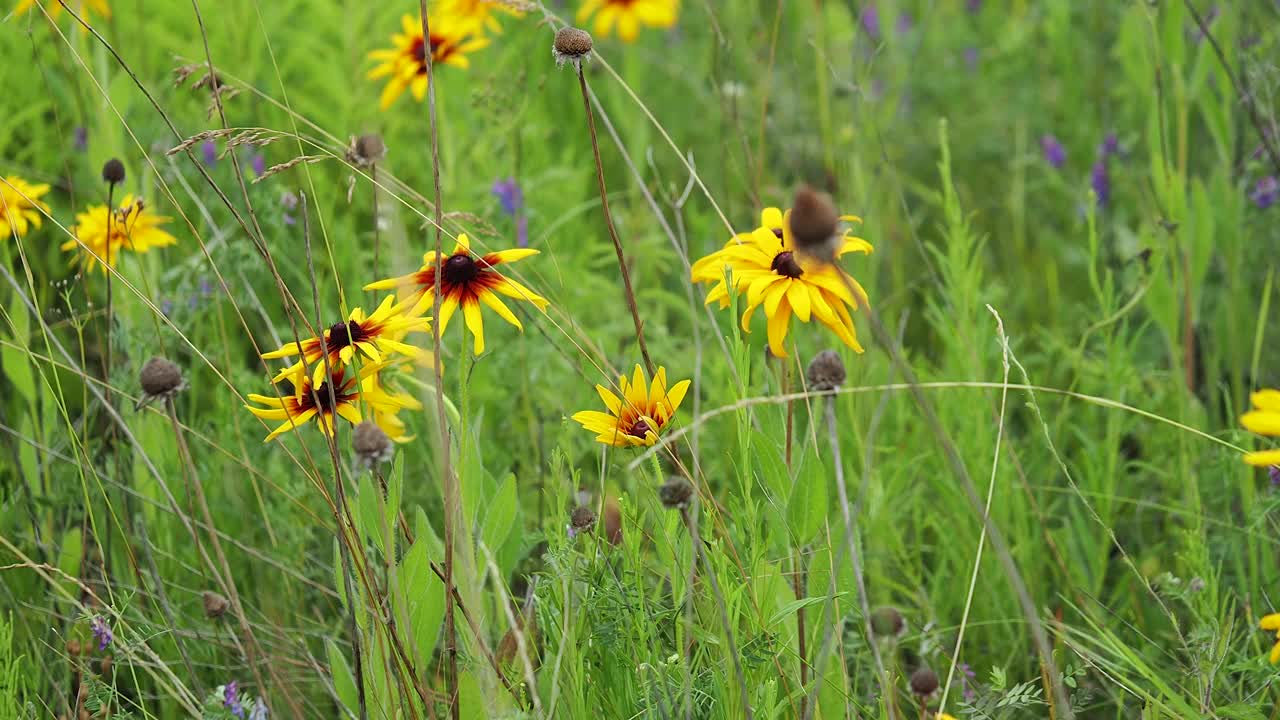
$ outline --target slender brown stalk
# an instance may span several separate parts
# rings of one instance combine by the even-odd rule
[[[443,392],[443,380],[441,368],[442,348],[439,322],[432,322],[436,405],[437,409],[438,445],[440,461],[439,471],[443,486],[444,513],[444,582],[447,596],[456,594],[453,578],[457,489],[450,461],[450,448]],[[432,52],[423,52],[423,60],[428,84],[427,98],[435,212],[435,278],[441,278],[443,258],[442,237],[443,227],[442,191],[440,178],[439,139]],[[456,622],[453,603],[446,602],[444,623],[445,663],[446,687],[449,698],[450,717],[455,720],[459,719]],[[430,47],[430,26],[426,0],[420,0],[420,18],[425,46]],[[433,295],[433,318],[439,318],[442,297],[438,291]]]
[[[590,101],[590,96],[582,65],[579,61],[573,65],[577,74],[587,120],[603,214],[609,234],[615,250],[628,306],[633,319],[636,337],[643,360],[651,378],[657,369],[651,359],[644,337],[643,328],[623,248],[610,211],[594,119],[594,115]]]

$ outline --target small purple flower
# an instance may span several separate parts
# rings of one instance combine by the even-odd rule
[[[88,140],[88,131],[86,127],[82,126],[77,126],[74,130],[74,148],[76,151],[83,152],[87,150]]]
[[[975,701],[977,696],[976,690],[971,685],[976,679],[976,674],[967,663],[961,663],[957,667],[961,672],[960,680],[965,701],[971,703]]]
[[[1275,465],[1268,467],[1268,473],[1269,479],[1273,487],[1280,486],[1280,466]]]
[[[1053,168],[1058,169],[1062,167],[1066,160],[1067,154],[1065,149],[1056,137],[1051,134],[1044,134],[1041,139],[1041,146],[1045,159]]]
[[[265,170],[265,159],[262,153],[254,153],[251,157],[250,162],[252,171],[255,177],[263,177]]]
[[[200,149],[203,161],[207,167],[213,168],[217,162],[217,145],[212,139],[201,142]]]
[[[873,39],[879,39],[881,32],[880,20],[878,10],[874,4],[867,4],[860,14],[860,23],[864,31]]]
[[[1111,156],[1120,155],[1120,149],[1119,140],[1116,132],[1111,132],[1105,138],[1099,149],[1099,157],[1104,159]]]
[[[199,284],[199,289],[201,297],[207,297],[213,293],[213,289],[209,280],[205,277],[201,277]]]
[[[1105,159],[1100,159],[1092,166],[1090,181],[1091,186],[1096,196],[1098,208],[1106,206],[1110,197],[1111,185],[1109,170]]]
[[[171,315],[173,308],[173,301],[170,299],[164,299],[161,303],[160,307],[162,314],[167,317]]]
[[[112,643],[114,636],[106,620],[100,615],[93,617],[91,624],[91,629],[93,636],[98,643],[98,647],[99,651],[104,651]]]
[[[982,8],[982,0],[967,0],[966,4],[966,8],[969,13],[975,14],[980,12]]]
[[[224,705],[233,716],[244,718],[244,710],[238,692],[237,681],[233,680],[224,685]]]
[[[265,701],[261,698],[254,700],[253,709],[250,711],[249,720],[266,720],[268,716],[268,710]]]
[[[299,199],[297,195],[291,191],[286,191],[281,195],[280,204],[283,209],[282,215],[282,219],[285,225],[291,226],[296,223],[296,218],[292,215],[292,211],[296,209],[299,203]]]
[[[490,192],[498,198],[504,212],[514,218],[524,205],[522,189],[517,181],[513,177],[508,179],[495,181]]]
[[[979,50],[975,47],[969,47],[964,50],[963,56],[965,64],[970,71],[976,69],[979,59]]]
[[[913,19],[910,13],[903,11],[897,18],[895,26],[896,33],[905,34],[911,31],[913,26]]]
[[[1277,199],[1280,199],[1280,184],[1275,176],[1268,176],[1258,180],[1250,197],[1260,209],[1266,209],[1276,203]]]
[[[528,218],[522,215],[517,221],[517,246],[521,248],[528,248]]]

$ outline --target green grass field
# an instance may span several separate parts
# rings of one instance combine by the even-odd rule
[[[1240,425],[1255,390],[1279,386],[1280,5],[1270,0],[612,0],[431,4],[431,92],[416,1],[111,0],[35,0],[0,26],[0,229],[0,718],[753,718],[1277,720],[1280,702],[1269,613],[1280,609],[1280,470],[1240,456],[1276,445]],[[845,228],[871,245],[828,262],[804,246],[811,188],[830,196]],[[393,295],[402,330],[359,345],[351,325]],[[591,59],[552,56],[553,37],[567,22],[595,33]],[[276,359],[261,354],[319,335],[345,352]],[[666,394],[620,387],[648,364],[664,367]],[[848,376],[831,391],[810,361],[834,349]],[[797,206],[774,237],[761,211]],[[441,277],[442,292],[411,302],[424,276]],[[409,275],[401,289],[364,289],[373,281]],[[1280,416],[1263,412],[1250,428],[1280,430]],[[182,383],[149,364],[156,356],[176,364]],[[492,21],[466,24],[466,4]]]

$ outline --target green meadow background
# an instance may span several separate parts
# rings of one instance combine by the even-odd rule
[[[247,393],[269,393],[273,371],[256,356],[293,336],[279,286],[227,204],[259,231],[283,282],[313,323],[377,304],[363,283],[415,270],[431,246],[432,166],[427,108],[406,95],[384,113],[366,54],[384,46],[417,2],[117,0],[96,35],[28,13],[0,24],[0,174],[53,185],[44,228],[0,243],[0,717],[235,717],[226,684],[278,717],[445,717],[482,718],[923,718],[907,679],[921,667],[938,673],[944,687],[924,703],[959,718],[1277,718],[1280,689],[1257,618],[1278,608],[1277,493],[1266,472],[1245,467],[1238,454],[1263,443],[1237,427],[1251,390],[1280,384],[1275,295],[1280,209],[1258,195],[1258,180],[1280,174],[1262,144],[1278,142],[1280,9],[1272,0],[685,1],[674,30],[645,30],[634,45],[600,37],[588,68],[607,183],[651,352],[673,380],[692,378],[673,447],[698,490],[689,523],[658,500],[673,455],[605,449],[567,416],[600,405],[594,390],[641,361],[600,203],[578,81],[551,59],[553,30],[577,8],[554,3],[510,19],[466,68],[437,67],[440,174],[447,237],[466,231],[480,249],[514,248],[518,229],[490,188],[508,177],[522,186],[532,257],[511,272],[552,303],[546,316],[520,302],[524,333],[487,316],[487,353],[474,359],[459,316],[444,335],[444,392],[461,505],[454,533],[458,678],[451,682],[443,619],[444,518],[433,373],[421,368],[407,385],[427,408],[401,415],[416,435],[386,468],[387,492],[353,464],[350,426],[339,429],[336,464],[314,426],[264,446],[267,428],[242,407]],[[688,264],[756,225],[763,206],[785,206],[803,181],[829,191],[876,253],[846,258],[940,421],[941,440],[861,312],[854,315],[866,353],[854,354],[819,325],[793,325],[794,356],[767,360],[763,317],[746,333],[689,281]],[[111,156],[125,161],[128,190],[168,217],[178,245],[124,258],[113,288],[115,364],[104,377],[106,279],[76,273],[58,247],[85,206],[106,202],[99,168]],[[175,82],[174,68],[208,59],[224,81],[225,127],[262,132],[214,161],[168,149],[223,124],[206,90]],[[1049,638],[1053,663],[1042,662],[1005,565],[946,456],[950,446],[978,488]],[[178,362],[188,379],[172,424],[162,403],[137,410],[139,368],[155,354]],[[783,403],[810,357],[837,348],[849,371],[841,394]],[[376,131],[389,148],[374,184],[343,159],[350,137]],[[867,638],[865,608],[896,607],[906,623],[901,636]],[[569,512],[582,502],[603,513],[595,533],[569,537]],[[344,484],[348,548],[338,549],[337,479]],[[253,183],[255,154],[266,166],[311,159]],[[222,617],[207,617],[206,592],[230,603]],[[112,627],[112,644],[99,651],[94,619]],[[1045,154],[1046,135],[1066,150],[1059,168]],[[345,552],[365,570],[344,579]],[[823,418],[834,403],[835,447]]]

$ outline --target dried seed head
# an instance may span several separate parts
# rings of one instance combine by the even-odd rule
[[[122,162],[117,158],[111,158],[102,167],[102,179],[110,185],[114,185],[122,183],[126,176],[125,168]]]
[[[889,606],[882,606],[873,611],[871,615],[871,625],[874,635],[879,639],[891,639],[901,636],[905,629],[905,621],[902,615],[896,608]]]
[[[922,697],[926,697],[933,694],[939,688],[939,679],[936,673],[927,667],[921,667],[914,671],[910,677],[909,683],[912,692],[916,695]]]
[[[203,592],[203,604],[206,617],[210,619],[217,619],[222,617],[226,612],[229,606],[229,602],[227,598],[215,592],[209,591]]]
[[[688,506],[693,493],[693,486],[684,479],[679,477],[671,477],[659,490],[659,497],[665,508],[672,509],[682,509]]]
[[[830,197],[805,184],[796,193],[789,219],[790,229],[797,249],[814,257],[828,262],[834,260],[838,235],[839,215]]]
[[[346,160],[357,167],[368,168],[380,162],[385,157],[386,147],[382,137],[376,133],[371,133],[352,138],[346,153]]]
[[[595,525],[597,518],[596,513],[589,507],[583,505],[577,507],[571,512],[570,519],[570,535],[575,536],[581,533],[589,533]]]
[[[847,376],[844,364],[838,353],[833,350],[824,350],[813,357],[808,366],[806,373],[810,391],[824,392],[834,390],[845,382]]]
[[[353,433],[353,448],[360,463],[367,467],[382,463],[390,460],[394,454],[394,444],[388,436],[376,422],[366,420],[357,425]]]
[[[593,45],[591,35],[581,29],[566,26],[556,33],[553,45],[553,56],[558,66],[562,66],[566,63],[571,63],[579,70],[581,63],[589,60]]]
[[[139,407],[157,399],[166,399],[185,389],[186,385],[180,367],[168,360],[159,356],[149,359],[140,372],[139,378],[143,396],[139,402]]]

